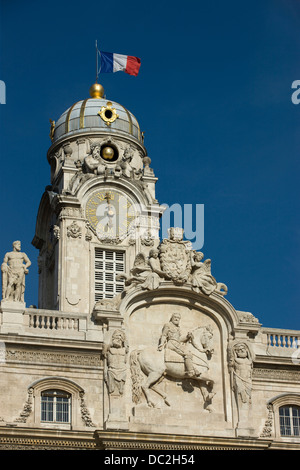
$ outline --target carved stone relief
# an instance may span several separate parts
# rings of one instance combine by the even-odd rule
[[[29,416],[32,411],[33,403],[33,388],[29,388],[28,391],[28,396],[23,408],[23,409],[18,418],[15,419],[15,422],[24,423],[26,423]]]
[[[238,407],[239,408],[243,405],[251,405],[252,385],[253,354],[249,344],[244,341],[237,340],[230,345],[228,351],[228,363],[232,378],[232,386],[236,399]]]
[[[95,427],[95,424],[93,424],[90,414],[90,413],[86,405],[84,397],[86,392],[82,391],[79,393],[80,399],[80,406],[81,418],[84,423],[86,427]]]
[[[146,233],[142,234],[141,239],[141,244],[149,247],[154,245],[155,237],[151,232],[149,229]]]
[[[264,427],[263,429],[260,437],[266,438],[270,438],[272,436],[274,419],[273,405],[272,404],[268,404],[267,408],[268,414],[267,418],[265,422]]]
[[[130,357],[130,361],[132,384],[132,399],[135,404],[140,403],[143,392],[149,407],[156,407],[155,403],[151,397],[151,390],[163,398],[164,402],[167,406],[171,406],[170,399],[157,385],[165,378],[181,380],[187,379],[195,381],[199,387],[203,397],[204,407],[208,412],[213,412],[212,401],[215,394],[214,387],[214,380],[211,375],[209,369],[209,360],[214,352],[213,343],[213,334],[212,330],[209,326],[197,327],[183,335],[180,326],[180,321],[181,317],[179,313],[173,313],[169,321],[162,326],[161,335],[157,345],[136,349],[131,352]]]
[[[5,362],[15,362],[39,364],[49,364],[47,363],[76,368],[81,367],[102,368],[102,363],[98,354],[87,354],[59,352],[49,352],[40,350],[16,349],[7,346],[5,352]]]
[[[176,285],[189,285],[195,291],[210,295],[214,292],[224,296],[228,290],[226,285],[222,283],[218,283],[211,274],[211,260],[207,260],[202,263],[203,253],[191,250],[190,241],[184,241],[182,229],[170,229],[170,239],[164,239],[160,244],[157,249],[150,249],[148,260],[143,253],[139,253],[136,257],[129,276],[121,275],[125,280],[126,292],[137,286],[149,290],[157,289],[163,280],[167,280],[171,281]],[[147,237],[144,242],[147,246],[152,244],[153,238]]]
[[[136,256],[133,267],[130,271],[130,277],[128,277],[124,274],[119,275],[117,279],[125,278],[125,291],[129,292],[128,291],[135,288],[136,286],[140,286],[143,289],[152,290],[158,288],[161,280],[168,278],[166,274],[161,270],[159,258],[158,259],[159,252],[158,250],[152,249],[149,254],[149,260],[146,260],[145,254],[140,253]]]
[[[57,225],[53,225],[53,228],[52,229],[54,238],[57,242],[60,238],[60,227]]]
[[[75,217],[82,218],[84,215],[83,209],[79,207],[63,207],[60,212],[59,216],[60,220],[65,217],[71,217],[69,218]]]
[[[126,378],[128,347],[128,345],[124,331],[117,329],[113,332],[110,343],[104,343],[103,351],[104,363],[104,379],[107,385],[108,393],[111,394],[123,395]]]
[[[86,230],[85,239],[87,241],[91,241],[93,237],[93,233],[89,224],[87,222],[86,226]]]
[[[96,143],[90,145],[91,153],[87,155],[84,159],[84,166],[85,170],[87,173],[91,173],[95,175],[101,175],[105,174],[106,166],[100,155],[101,148],[100,144]]]
[[[228,290],[226,285],[222,283],[218,283],[215,279],[211,274],[211,261],[212,260],[208,259],[203,262],[201,262],[204,256],[202,252],[190,251],[191,261],[191,277],[192,289],[197,292],[201,291],[206,294],[209,295],[214,292],[224,295],[226,294]]]
[[[232,341],[228,348],[228,365],[231,378],[231,383],[232,389],[235,399],[238,415],[238,425],[239,429],[244,429],[249,428],[249,414],[252,404],[252,375],[254,356],[249,342],[240,340]]]
[[[80,160],[75,163],[75,165],[77,170],[76,172],[71,179],[68,188],[65,192],[67,193],[65,194],[75,194],[77,190],[81,187],[82,184],[89,179],[92,178],[92,174],[83,172],[83,168]]]
[[[75,239],[77,238],[81,238],[82,235],[81,228],[77,223],[76,221],[73,221],[72,224],[67,227],[67,236]]]
[[[122,174],[126,177],[128,178],[133,177],[133,174],[136,169],[133,165],[132,159],[133,160],[134,152],[133,148],[130,145],[125,148],[120,166],[122,169]]]

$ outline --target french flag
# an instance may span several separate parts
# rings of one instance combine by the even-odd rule
[[[123,71],[130,75],[137,76],[141,65],[141,60],[137,57],[105,52],[99,51],[100,59],[100,73],[112,73],[120,71]]]

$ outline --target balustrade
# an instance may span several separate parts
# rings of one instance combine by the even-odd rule
[[[267,347],[274,347],[287,348],[296,349],[300,347],[300,338],[299,331],[292,331],[292,330],[288,332],[283,330],[267,329],[262,331],[266,337]]]
[[[29,313],[29,328],[39,329],[62,330],[68,330],[79,331],[79,319],[75,317],[71,316],[66,316],[51,314],[42,314],[36,313],[38,314]]]

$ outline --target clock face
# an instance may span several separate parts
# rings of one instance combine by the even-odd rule
[[[97,235],[100,240],[107,239],[117,239],[122,240],[127,237],[130,230],[134,228],[134,224],[137,213],[133,201],[126,195],[118,191],[107,188],[104,188],[93,193],[89,198],[86,205],[86,217],[91,227],[95,230]]]

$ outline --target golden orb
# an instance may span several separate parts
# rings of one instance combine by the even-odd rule
[[[98,99],[103,97],[104,95],[104,89],[102,85],[97,83],[96,83],[91,86],[89,91],[92,98],[98,98]]]
[[[114,149],[111,147],[107,146],[102,149],[102,157],[107,160],[109,160],[113,159],[114,155]]]

